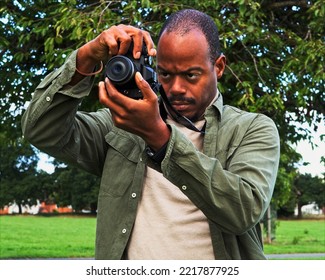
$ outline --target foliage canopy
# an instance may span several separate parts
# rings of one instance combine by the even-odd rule
[[[261,112],[271,117],[276,123],[280,133],[282,154],[274,202],[280,206],[288,200],[292,183],[296,172],[295,164],[301,159],[289,145],[303,139],[310,139],[310,132],[295,125],[299,123],[308,123],[317,131],[317,124],[324,121],[324,84],[325,78],[324,69],[325,51],[324,38],[325,0],[311,1],[306,0],[272,1],[234,0],[180,1],[144,0],[118,1],[93,0],[49,1],[33,0],[9,1],[5,0],[0,3],[0,47],[1,59],[0,64],[1,94],[0,99],[1,123],[1,131],[6,131],[6,144],[11,143],[13,139],[21,138],[20,119],[25,106],[31,98],[31,93],[45,75],[62,64],[70,52],[101,33],[100,32],[113,25],[121,23],[134,25],[150,31],[155,40],[164,20],[174,11],[185,8],[193,8],[206,12],[214,19],[219,29],[221,45],[227,58],[227,70],[218,84],[226,103],[254,112]],[[89,97],[82,105],[84,110],[92,110],[98,107],[96,100]],[[96,85],[92,91],[97,92]],[[16,154],[17,159],[22,155]]]

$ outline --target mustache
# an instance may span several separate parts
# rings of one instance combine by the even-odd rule
[[[190,98],[182,96],[171,96],[167,98],[169,99],[168,100],[171,104],[175,102],[181,102],[189,104],[194,104],[196,103],[194,99],[192,98]]]

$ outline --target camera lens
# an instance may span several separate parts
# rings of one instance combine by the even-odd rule
[[[121,75],[122,73],[122,76],[124,71],[125,73],[125,64],[122,64],[121,62],[117,62],[113,65],[112,69],[112,73],[115,75]]]
[[[106,76],[114,83],[118,85],[122,85],[127,83],[134,77],[135,73],[134,65],[132,61],[128,58],[124,56],[118,55],[110,59],[107,64],[106,69]]]

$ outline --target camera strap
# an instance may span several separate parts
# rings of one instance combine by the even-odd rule
[[[170,103],[162,86],[160,84],[159,89],[160,96],[161,96],[165,106],[172,118],[177,122],[192,130],[200,133],[203,134],[205,133],[205,129],[206,123],[204,125],[202,128],[203,129],[198,129],[193,123],[193,122],[186,117],[182,115],[176,110],[174,109]]]

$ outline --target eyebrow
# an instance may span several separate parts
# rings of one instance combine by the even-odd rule
[[[193,66],[195,67],[191,67],[183,71],[177,72],[175,73],[178,74],[185,74],[190,72],[195,71],[203,72],[203,69],[202,68],[198,66]],[[176,74],[172,72],[167,70],[160,66],[157,66],[158,71],[163,71],[167,73],[169,73]]]

